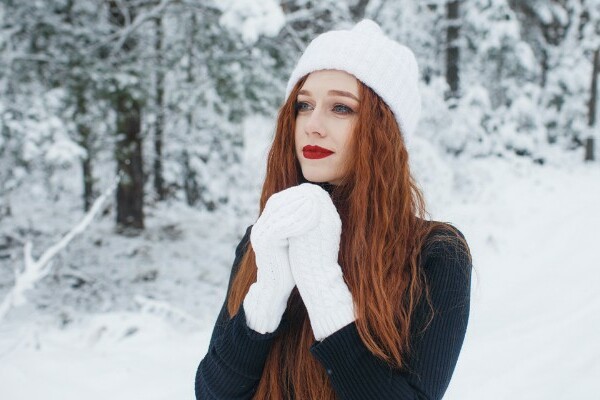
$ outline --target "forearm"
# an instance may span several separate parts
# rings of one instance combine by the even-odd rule
[[[243,306],[240,306],[240,311],[230,320],[225,312],[224,318],[220,317],[216,328],[221,330],[220,334],[214,335],[207,354],[200,364],[197,370],[195,384],[196,399],[251,399],[260,379],[273,339],[279,331],[267,334],[261,334],[250,329],[246,324]]]
[[[428,399],[407,373],[392,369],[368,350],[361,340],[355,323],[351,323],[327,338],[321,342],[315,342],[311,347],[310,351],[324,367],[328,374],[331,383],[338,397],[343,400],[392,399],[405,400]]]
[[[313,344],[311,351],[329,373],[329,378],[340,399],[417,399],[438,400],[442,398],[449,384],[458,360],[466,332],[469,317],[471,264],[465,253],[460,250],[457,243],[445,243],[434,246],[425,258],[424,268],[430,286],[431,296],[431,304],[435,311],[433,317],[429,322],[429,307],[425,299],[421,300],[414,313],[414,320],[411,329],[411,350],[406,359],[408,367],[402,370],[392,368],[376,357],[366,348],[359,335],[354,322],[331,335],[321,342]]]

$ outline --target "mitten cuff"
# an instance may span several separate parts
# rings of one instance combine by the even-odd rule
[[[335,296],[336,301],[331,304],[311,304],[311,306],[306,305],[309,312],[309,317],[313,331],[316,340],[321,341],[335,332],[349,324],[355,321],[354,306],[352,297],[350,291],[344,283],[343,287],[334,288],[330,288],[332,296]]]

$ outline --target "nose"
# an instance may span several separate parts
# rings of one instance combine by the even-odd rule
[[[317,106],[310,114],[306,121],[304,128],[306,134],[309,135],[315,133],[321,136],[325,136],[326,132],[325,131],[325,126],[322,113]]]

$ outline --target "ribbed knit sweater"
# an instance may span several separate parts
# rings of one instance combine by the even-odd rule
[[[448,386],[460,353],[466,331],[469,314],[471,274],[471,265],[466,254],[461,250],[456,236],[449,242],[433,241],[433,235],[426,242],[422,250],[421,260],[435,314],[429,325],[423,330],[430,314],[428,305],[423,299],[415,310],[408,367],[404,370],[393,369],[370,353],[360,338],[355,321],[320,341],[315,341],[309,351],[324,366],[338,399],[378,399],[441,399]],[[229,319],[226,300],[215,324],[207,354],[200,363],[196,373],[195,388],[196,399],[251,399],[259,382],[273,339],[278,335],[285,321],[274,332],[263,334],[254,331],[247,326],[243,306],[233,318]],[[228,292],[248,243],[252,226],[250,226],[237,247],[229,283]]]

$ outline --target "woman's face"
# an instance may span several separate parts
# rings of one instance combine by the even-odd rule
[[[310,182],[328,182],[332,184],[339,184],[343,173],[342,167],[350,155],[348,149],[353,128],[358,119],[358,83],[355,77],[343,71],[335,70],[321,70],[310,73],[300,90],[296,102],[297,116],[295,126],[295,149],[304,177]]]

